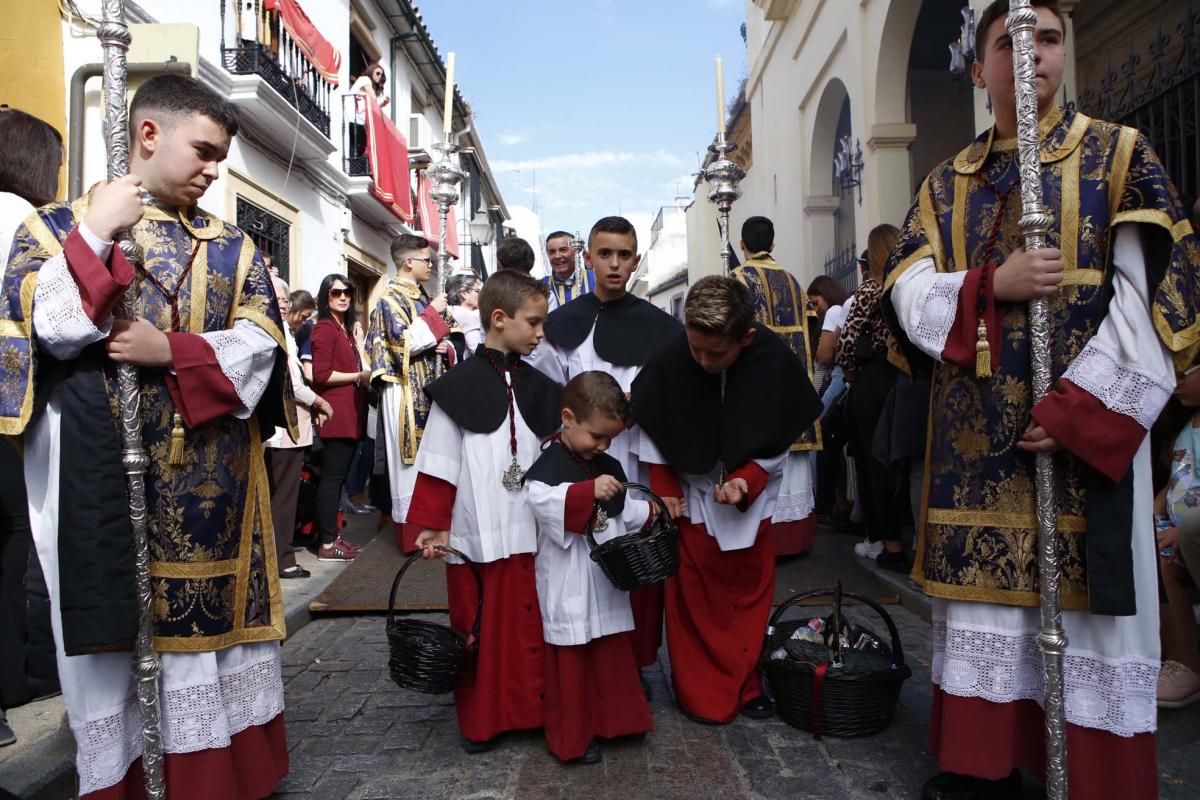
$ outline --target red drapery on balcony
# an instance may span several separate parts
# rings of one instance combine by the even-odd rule
[[[300,6],[297,0],[264,0],[264,5],[267,11],[277,11],[285,28],[327,83],[336,88],[339,82],[338,75],[341,64],[341,54],[329,41],[324,38]]]
[[[410,185],[407,141],[394,124],[383,112],[373,94],[355,96],[356,111],[365,111],[366,147],[372,180],[371,192],[400,219],[407,223],[413,222],[413,211]]]
[[[432,184],[426,178],[425,172],[421,172],[419,183],[419,200],[425,237],[436,251],[439,240],[440,218],[437,209],[437,204],[428,196]],[[459,249],[457,235],[457,227],[454,207],[451,207],[447,216],[447,240],[446,248],[449,255],[455,258],[459,258]]]

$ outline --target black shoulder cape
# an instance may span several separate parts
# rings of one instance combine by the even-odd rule
[[[620,463],[616,459],[605,453],[597,453],[591,462],[592,474],[587,473],[566,449],[562,442],[557,440],[549,443],[544,447],[541,454],[525,475],[524,481],[536,481],[551,486],[588,480],[601,475],[611,475],[623,483],[627,480]],[[611,500],[600,504],[610,519],[623,513],[625,492],[621,492]]]
[[[425,388],[426,395],[465,430],[475,433],[492,433],[507,422],[508,414],[506,383],[483,355],[484,346],[480,345],[474,357],[466,359]],[[562,387],[535,368],[521,362],[519,356],[492,351],[493,358],[500,363],[507,363],[512,375],[515,403],[527,425],[539,437],[548,437],[560,428]]]
[[[594,326],[593,345],[598,355],[606,361],[619,366],[639,366],[645,364],[681,326],[674,317],[650,303],[629,293],[614,301],[602,302],[592,293],[587,293],[557,309],[548,316],[544,324],[545,338],[558,347],[574,349],[583,343]]]
[[[635,421],[647,432],[673,469],[690,474],[706,474],[719,463],[728,471],[736,470],[754,458],[769,458],[784,452],[819,416],[822,405],[808,378],[806,369],[784,341],[764,326],[756,323],[757,336],[726,372],[724,396],[722,400],[721,375],[707,373],[692,359],[684,331],[677,334],[643,369],[631,387]]]

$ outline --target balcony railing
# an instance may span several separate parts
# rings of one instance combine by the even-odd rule
[[[264,8],[262,0],[221,0],[221,45],[224,68],[232,74],[259,76],[328,138],[330,132],[330,109],[332,89],[283,25],[278,10]],[[232,14],[232,37],[226,37],[226,7]]]
[[[346,174],[351,177],[371,176],[370,164],[366,151],[366,99],[362,94],[353,93],[342,95],[342,142],[343,168]]]

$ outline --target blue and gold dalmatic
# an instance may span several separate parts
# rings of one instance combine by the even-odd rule
[[[241,643],[282,639],[285,629],[259,424],[287,424],[295,434],[295,416],[286,382],[286,353],[279,311],[268,274],[252,242],[242,231],[202,212],[172,213],[151,206],[131,233],[144,252],[144,266],[164,287],[175,287],[194,248],[197,257],[179,292],[180,331],[198,334],[231,329],[237,320],[249,320],[271,335],[278,345],[274,376],[256,411],[247,421],[228,414],[184,431],[185,462],[178,467],[168,463],[175,408],[161,369],[140,369],[143,440],[150,458],[146,486],[156,648],[168,652],[212,651]],[[89,196],[70,204],[52,204],[33,213],[17,232],[4,283],[6,301],[0,309],[0,356],[4,374],[0,390],[0,434],[22,436],[37,412],[35,398],[55,364],[36,350],[32,329],[32,301],[41,264],[62,252],[62,244],[86,213]],[[166,332],[172,329],[171,306],[158,289],[140,275],[136,313]],[[104,382],[114,430],[119,422],[115,363],[103,358]],[[73,531],[60,530],[60,548]],[[112,452],[113,465],[120,470],[120,452]]]
[[[1031,418],[1031,366],[1025,303],[1002,306],[1003,329],[992,352],[993,375],[986,378],[949,362],[934,365],[920,545],[913,575],[931,596],[1023,606],[1039,605],[1036,541],[1034,458],[1016,448]],[[1060,291],[1049,298],[1053,379],[1057,380],[1097,331],[1108,310],[1115,272],[1110,256],[1114,226],[1141,222],[1147,253],[1152,319],[1179,368],[1192,364],[1200,347],[1200,244],[1151,147],[1135,130],[1056,109],[1041,120],[1043,197],[1052,222],[1047,246],[1061,249],[1065,271]],[[887,290],[916,261],[932,257],[939,272],[960,271],[1002,261],[1022,242],[1017,224],[1021,212],[1016,141],[999,141],[989,132],[929,174],[908,217],[885,279]],[[1088,578],[1085,561],[1089,485],[1096,485],[1089,468],[1065,451],[1056,456],[1063,608],[1088,608]],[[996,252],[986,252],[992,225],[1003,213]],[[904,349],[910,360],[921,356],[910,345]],[[1008,195],[1002,211],[998,197]]]
[[[811,308],[806,294],[795,278],[772,258],[769,252],[753,254],[742,266],[732,270],[732,276],[749,288],[754,305],[756,321],[767,327],[782,338],[805,366],[810,383],[815,379],[809,335],[809,320],[816,318],[815,310]],[[818,421],[804,431],[790,449],[793,452],[822,450],[820,422]]]
[[[366,347],[373,379],[400,385],[404,389],[399,429],[402,464],[409,465],[414,463],[430,409],[430,402],[424,390],[435,378],[434,365],[440,356],[432,349],[415,355],[410,351],[408,328],[423,312],[428,303],[422,291],[416,284],[393,277],[371,314]],[[454,331],[457,327],[445,312],[443,317]]]

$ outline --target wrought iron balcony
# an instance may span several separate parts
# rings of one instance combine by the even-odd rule
[[[349,177],[371,177],[369,158],[367,154],[365,105],[366,99],[362,94],[353,93],[342,95],[342,143],[343,169]]]
[[[224,69],[235,75],[255,75],[259,77],[327,137],[330,133],[330,108],[332,87],[323,78],[321,73],[281,21],[279,12],[273,3],[262,4],[264,0],[221,0],[221,48]],[[226,35],[226,13],[228,9],[233,19],[233,35],[230,42]]]

